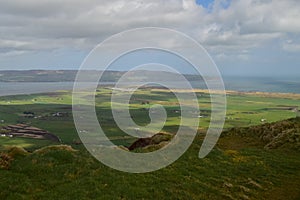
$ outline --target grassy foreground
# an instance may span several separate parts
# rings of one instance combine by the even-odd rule
[[[205,159],[199,159],[198,154],[204,136],[199,132],[193,144],[181,158],[169,166],[161,170],[144,174],[130,174],[117,171],[105,166],[96,160],[80,145],[75,144],[78,139],[72,119],[71,110],[71,98],[68,92],[37,95],[26,95],[0,98],[0,120],[4,120],[3,125],[21,122],[26,122],[49,131],[59,136],[66,145],[56,144],[50,141],[19,138],[0,138],[1,156],[0,183],[1,187],[0,199],[300,199],[300,162],[297,137],[292,145],[282,145],[277,148],[266,148],[267,142],[261,139],[259,133],[273,127],[281,127],[282,124],[268,126],[269,122],[273,122],[290,118],[294,118],[296,113],[289,109],[299,105],[299,96],[283,97],[279,95],[275,97],[255,94],[244,94],[230,93],[228,97],[228,109],[225,127],[228,129],[220,139],[214,150]],[[170,132],[175,130],[179,119],[175,110],[179,109],[174,96],[166,91],[156,90],[142,90],[137,92],[131,107],[131,113],[138,124],[148,123],[147,113],[144,108],[150,105],[141,103],[148,100],[151,105],[158,102],[165,104],[168,115],[165,131]],[[97,96],[97,109],[98,118],[107,131],[107,135],[117,144],[125,146],[133,142],[134,138],[124,138],[124,133],[115,127],[109,107],[109,89],[99,89]],[[207,117],[203,118],[200,122],[201,129],[205,129],[209,123],[210,106],[209,97],[205,92],[199,90],[199,104]],[[291,121],[284,121],[293,133],[297,133],[300,120]],[[37,118],[26,118],[21,114],[25,111],[34,112]],[[51,115],[57,112],[70,113],[60,117]],[[261,119],[267,120],[263,125]]]
[[[205,159],[199,159],[197,155],[202,140],[199,135],[191,147],[181,158],[171,165],[161,170],[145,174],[130,174],[121,172],[108,168],[94,159],[84,150],[74,151],[69,148],[59,147],[50,147],[28,154],[20,153],[16,150],[6,153],[14,158],[8,169],[0,169],[1,177],[0,182],[2,189],[0,193],[0,199],[154,199],[158,198],[163,199],[298,199],[300,194],[300,167],[299,152],[277,150],[267,151],[259,146],[247,146],[247,139],[241,138],[232,138],[232,142],[239,144],[231,148],[226,147],[230,138],[221,138],[217,147]]]

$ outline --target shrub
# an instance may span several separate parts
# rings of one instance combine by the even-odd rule
[[[0,168],[3,169],[9,169],[10,167],[11,162],[13,159],[9,154],[5,153],[1,153],[0,156]]]

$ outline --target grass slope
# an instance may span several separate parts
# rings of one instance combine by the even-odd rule
[[[274,150],[268,152],[259,146],[248,146],[243,137],[226,136],[238,143],[244,143],[238,148],[226,148],[227,141],[223,137],[216,148],[205,159],[199,159],[197,155],[203,138],[199,135],[190,148],[181,158],[171,165],[161,170],[145,174],[130,174],[117,171],[105,166],[91,157],[85,150],[75,151],[63,148],[53,148],[47,147],[42,150],[26,155],[14,155],[14,159],[11,163],[9,169],[0,170],[1,199],[127,199],[247,199],[296,199],[300,197],[300,167],[299,152]]]
[[[233,93],[228,96],[228,111],[225,125],[228,130],[220,139],[214,150],[204,160],[197,157],[204,135],[199,132],[193,144],[181,158],[169,166],[161,170],[144,174],[130,174],[117,171],[105,166],[96,160],[86,151],[82,145],[76,145],[72,142],[78,139],[71,114],[63,117],[54,117],[50,114],[57,112],[71,112],[71,100],[69,92],[51,94],[27,95],[0,98],[0,119],[4,120],[3,125],[21,122],[27,122],[56,134],[61,138],[64,144],[71,145],[77,152],[66,146],[48,146],[54,144],[44,140],[27,140],[20,138],[0,138],[1,159],[0,180],[0,199],[300,199],[300,165],[299,152],[296,148],[292,148],[294,143],[287,143],[279,148],[270,149],[264,148],[268,143],[260,138],[263,131],[272,128],[277,130],[285,124],[291,130],[297,131],[299,121],[293,121],[295,126],[289,126],[290,121],[271,123],[276,121],[295,117],[295,113],[290,110],[277,109],[286,106],[299,106],[299,98],[272,97],[263,95],[237,94]],[[160,103],[166,106],[168,117],[164,131],[169,132],[176,131],[180,113],[174,113],[178,108],[175,97],[167,91],[163,90],[137,90],[130,106],[132,116],[137,123],[146,124],[149,120],[146,108],[151,104]],[[110,89],[101,88],[97,91],[96,102],[96,108],[99,120],[107,132],[108,137],[115,138],[114,143],[122,145],[131,145],[135,138],[123,139],[124,134],[114,124],[109,106],[109,100]],[[204,114],[210,115],[210,108],[209,97],[205,92],[199,91],[199,102]],[[42,118],[26,118],[20,115],[25,111],[31,111]],[[205,129],[209,123],[209,116],[200,120],[201,129]],[[29,153],[16,149],[7,149],[13,145],[24,147]],[[261,118],[266,118],[268,123],[261,124]],[[149,101],[149,104],[142,104],[142,101]]]

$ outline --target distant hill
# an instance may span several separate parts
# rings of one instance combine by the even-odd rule
[[[19,70],[21,71],[15,70],[12,70],[8,71],[0,71],[0,81],[3,82],[69,82],[74,81],[76,76],[77,72],[76,70],[24,70],[26,71]],[[91,70],[90,72],[91,75],[94,74]]]
[[[77,70],[18,70],[9,70],[7,71],[0,71],[0,82],[72,82],[76,79]],[[159,72],[151,71],[142,70],[138,71],[132,71],[128,73],[132,79],[127,79],[131,81],[146,79],[149,77],[154,78],[158,80],[164,79],[165,80],[174,81],[178,80],[178,75],[170,72]],[[116,81],[127,72],[115,71],[105,71],[100,81],[109,82],[114,82]],[[100,71],[91,70],[83,72],[86,73],[88,81],[93,77],[97,76]],[[184,75],[187,80],[202,80],[202,78],[197,75]]]

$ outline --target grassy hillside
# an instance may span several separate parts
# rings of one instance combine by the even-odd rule
[[[161,170],[144,174],[130,174],[117,171],[105,166],[93,158],[78,141],[71,113],[71,97],[69,92],[4,97],[0,97],[0,120],[4,120],[1,125],[13,124],[21,122],[30,124],[36,127],[44,129],[59,136],[65,145],[54,143],[50,141],[24,138],[12,138],[0,137],[0,183],[1,187],[0,199],[296,199],[300,199],[300,178],[299,133],[300,122],[292,108],[299,106],[299,97],[295,95],[290,97],[278,95],[235,93],[229,93],[228,100],[228,110],[225,125],[226,129],[213,151],[204,159],[198,159],[198,153],[201,146],[205,131],[209,123],[210,110],[209,95],[204,91],[197,91],[202,112],[207,117],[201,118],[199,132],[191,147],[178,161]],[[130,106],[130,112],[134,120],[141,125],[149,121],[147,106],[158,103],[165,105],[168,115],[168,119],[163,131],[172,133],[176,131],[180,113],[173,112],[179,109],[174,96],[166,90],[156,89],[142,89],[135,93]],[[119,130],[114,123],[110,109],[110,88],[99,88],[96,97],[96,109],[99,121],[106,131],[109,138],[118,145],[130,146],[136,139],[131,137],[122,137],[126,134]],[[24,117],[24,111],[34,113],[35,117],[31,118]],[[52,115],[58,112],[65,113],[59,117]],[[263,123],[260,119],[267,119]]]
[[[78,151],[74,151],[69,147],[64,146],[48,147],[29,153],[25,153],[18,149],[7,150],[1,154],[10,156],[8,168],[0,170],[1,177],[0,182],[1,186],[0,199],[7,199],[135,199],[239,199],[300,199],[300,166],[299,151],[287,149],[266,150],[259,144],[252,145],[256,138],[238,136],[228,134],[221,138],[216,148],[205,158],[200,160],[197,156],[202,140],[202,136],[198,135],[194,143],[182,157],[171,165],[159,171],[145,174],[130,174],[121,172],[108,168],[94,159],[84,150],[77,147]]]

